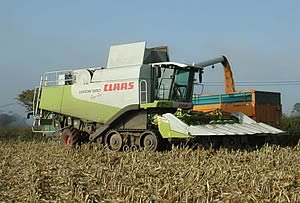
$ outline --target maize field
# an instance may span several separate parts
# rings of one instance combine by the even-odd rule
[[[23,142],[7,143],[1,142],[0,147],[0,202],[300,202],[300,144],[294,147],[264,146],[258,149],[246,150],[173,148],[172,150],[164,152],[149,152],[145,151],[125,152],[112,152],[95,145],[84,145],[79,148],[69,148],[53,142]]]

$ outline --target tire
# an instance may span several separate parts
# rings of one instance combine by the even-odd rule
[[[77,129],[73,127],[69,127],[69,128],[64,129],[62,133],[62,144],[69,146],[81,145],[80,144],[82,143],[80,131]]]

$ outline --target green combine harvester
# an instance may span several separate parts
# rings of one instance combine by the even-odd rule
[[[227,58],[221,57],[194,65],[170,62],[167,47],[146,48],[146,42],[111,46],[106,68],[100,67],[58,71],[45,73],[41,78],[40,85],[35,89],[33,105],[33,131],[43,133],[62,132],[63,142],[67,145],[74,145],[86,142],[95,142],[107,145],[112,150],[117,151],[143,148],[154,151],[165,148],[169,143],[187,141],[205,144],[225,144],[238,146],[249,143],[250,140],[259,140],[273,134],[278,134],[284,132],[266,124],[256,122],[242,113],[237,112],[229,114],[220,111],[208,112],[197,112],[192,110],[193,106],[192,102],[195,78],[201,83],[202,79],[203,68],[221,62]]]

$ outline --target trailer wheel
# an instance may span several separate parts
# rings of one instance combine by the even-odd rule
[[[111,149],[113,151],[120,151],[122,149],[123,145],[123,140],[120,134],[116,131],[111,131],[107,133],[106,138],[106,144],[108,145],[109,149]]]
[[[74,145],[79,144],[80,144],[80,131],[78,129],[71,127],[70,128],[64,129],[64,131],[62,133],[62,141],[64,145],[76,146]]]
[[[159,141],[157,137],[154,133],[150,131],[148,131],[144,132],[141,136],[141,145],[145,150],[152,151],[156,151],[158,149]]]

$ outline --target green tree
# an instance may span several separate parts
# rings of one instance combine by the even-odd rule
[[[294,104],[293,108],[292,113],[300,113],[300,103],[295,103],[297,104]]]
[[[25,107],[27,111],[32,111],[33,109],[32,104],[33,106],[33,99],[34,93],[34,89],[26,89],[28,90],[24,90],[19,94],[18,94],[16,99],[17,99],[20,104]]]

